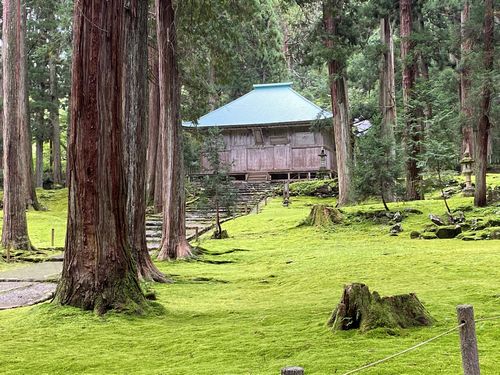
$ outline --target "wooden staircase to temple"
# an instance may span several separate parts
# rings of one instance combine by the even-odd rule
[[[235,217],[247,214],[253,211],[259,202],[272,194],[272,185],[268,182],[244,182],[236,181],[232,183],[236,193],[236,203],[230,212],[227,208],[221,208],[221,218],[225,221]],[[199,235],[209,230],[213,227],[215,215],[215,211],[211,210],[201,209],[196,206],[196,201],[186,206],[186,233],[188,240],[194,239],[197,231]],[[146,219],[146,237],[149,250],[155,250],[159,248],[162,234],[162,214],[156,214],[148,215]]]
[[[269,174],[266,172],[256,172],[252,173],[249,173],[247,177],[247,182],[254,183],[258,183],[265,182],[268,180]]]

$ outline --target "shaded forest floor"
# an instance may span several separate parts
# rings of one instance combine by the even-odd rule
[[[284,208],[277,197],[261,213],[239,218],[224,225],[232,238],[214,241],[203,236],[199,245],[207,251],[200,259],[173,263],[160,263],[159,268],[177,281],[171,285],[151,285],[165,311],[144,317],[134,317],[112,314],[100,318],[89,312],[43,304],[38,306],[0,312],[0,372],[7,374],[45,373],[50,374],[277,374],[284,365],[302,365],[308,374],[339,374],[413,345],[456,325],[455,306],[464,303],[473,304],[477,318],[500,315],[500,241],[410,240],[409,233],[429,223],[428,213],[444,214],[444,206],[441,200],[391,204],[392,209],[416,208],[424,213],[411,215],[402,222],[403,232],[397,237],[389,237],[389,225],[366,220],[326,229],[298,227],[314,203],[334,203],[332,199],[292,198],[291,208]],[[353,331],[333,333],[326,327],[326,322],[341,296],[343,285],[352,282],[364,282],[382,295],[415,292],[437,322],[433,327],[393,331],[380,329],[364,334]],[[457,334],[452,334],[408,354],[364,372],[368,374],[456,374],[462,371]],[[40,197],[50,211],[28,214],[31,239],[39,247],[50,247],[50,229],[55,227],[57,247],[64,243],[66,192],[62,190]],[[476,325],[483,374],[498,373],[500,332],[500,321],[486,321]],[[454,197],[449,201],[452,208],[470,206],[473,198]],[[345,209],[349,211],[382,209],[379,203]],[[0,263],[0,269],[21,265]]]

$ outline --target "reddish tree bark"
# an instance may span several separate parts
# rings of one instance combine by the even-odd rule
[[[20,105],[24,107],[20,111],[20,120],[22,124],[20,146],[19,151],[23,156],[22,164],[25,192],[26,203],[31,206],[37,211],[42,209],[36,194],[33,163],[32,146],[32,136],[29,121],[29,110],[28,89],[27,85],[28,79],[28,71],[26,61],[26,50],[25,46],[26,28],[26,11],[25,0],[19,2],[21,7],[20,19],[21,31],[19,35],[20,61],[18,61],[20,74],[19,75],[20,81],[19,85],[23,88],[20,92]]]
[[[53,182],[59,185],[63,185],[62,171],[61,154],[60,135],[61,137],[59,114],[59,100],[58,91],[57,76],[55,60],[55,56],[52,54],[49,59],[49,63],[50,91],[52,104],[50,110],[50,116],[52,127],[52,134],[51,139],[52,143],[51,154],[51,163]]]
[[[351,183],[352,145],[352,141],[351,120],[349,110],[347,85],[345,67],[340,61],[333,59],[328,62],[328,67],[333,115],[334,135],[335,141],[339,191],[338,202],[339,205],[344,205],[350,202]],[[335,49],[333,39],[337,32],[337,25],[338,19],[334,19],[334,13],[341,14],[334,8],[340,6],[341,1],[335,4],[330,0],[324,4],[323,9],[324,25],[328,38],[325,43],[328,49]]]
[[[470,17],[470,4],[468,0],[465,0],[463,9],[461,13],[461,59],[460,82],[460,99],[462,118],[462,145],[461,150],[462,154],[467,151],[474,158],[473,114],[473,110],[469,98],[471,87],[471,81],[470,77],[471,71],[470,62],[473,44],[472,39],[468,30],[468,24]]]
[[[163,208],[163,182],[164,168],[163,164],[164,162],[163,141],[164,135],[163,137],[164,130],[161,126],[158,132],[158,141],[156,153],[155,185],[154,186],[153,208],[155,213],[161,213]]]
[[[379,106],[382,117],[381,126],[381,135],[389,142],[391,146],[388,150],[387,160],[392,160],[396,157],[394,131],[396,124],[396,107],[395,84],[394,49],[393,36],[389,16],[380,19],[380,37],[384,50],[381,58],[379,80]],[[385,195],[391,202],[394,198],[392,189],[393,183],[390,181],[385,181],[382,184]]]
[[[162,166],[163,224],[162,243],[158,259],[162,260],[186,257],[191,256],[191,248],[186,239],[185,218],[185,199],[183,166],[182,133],[180,114],[180,88],[179,73],[177,63],[177,48],[175,14],[172,0],[156,0],[157,30],[157,37],[159,56],[160,121],[162,152]]]
[[[36,139],[36,156],[35,177],[36,187],[42,187],[43,185],[43,143],[44,143],[42,139]]]
[[[23,147],[24,135],[27,123],[26,88],[26,71],[21,67],[25,64],[24,41],[24,31],[25,3],[18,0],[5,0],[3,4],[3,41],[2,52],[3,74],[3,98],[4,102],[3,111],[3,142],[4,190],[2,240],[3,247],[11,249],[31,249],[26,218],[26,185],[25,168],[26,156],[23,152],[27,149]]]
[[[421,179],[421,171],[417,164],[417,158],[421,151],[421,133],[420,124],[417,118],[412,101],[414,96],[414,90],[416,74],[416,63],[414,53],[414,42],[411,40],[413,27],[412,15],[411,0],[400,0],[400,24],[401,46],[401,56],[403,63],[403,100],[405,116],[405,124],[404,135],[407,158],[406,161],[406,192],[408,200],[415,200],[422,199],[422,195],[420,191]]]
[[[140,288],[136,269],[128,242],[126,208],[127,189],[123,155],[123,142],[124,122],[122,116],[124,50],[124,19],[125,5],[123,0],[76,0],[74,8],[71,119],[71,130],[68,149],[69,187],[69,201],[67,233],[62,276],[56,294],[56,301],[64,305],[70,305],[86,309],[93,309],[100,314],[110,309],[121,309],[140,310],[145,300]]]
[[[124,77],[124,122],[125,128],[123,141],[124,145],[124,159],[126,168],[127,188],[127,229],[133,256],[136,262],[139,280],[166,282],[165,278],[152,261],[147,248],[145,223],[146,203],[146,160],[147,126],[146,120],[147,104],[147,36],[148,2],[139,0],[131,0],[125,14],[125,44],[128,48],[125,64]]]
[[[160,107],[158,80],[158,53],[155,48],[149,47],[149,69],[150,73],[149,88],[149,104],[148,127],[147,165],[147,199],[148,203],[152,203],[155,201],[156,185],[156,177],[158,173],[157,169],[160,169],[157,162],[158,158],[159,132],[159,105]]]
[[[487,205],[486,194],[487,189],[486,178],[486,174],[488,162],[488,152],[489,136],[491,125],[490,116],[492,79],[494,56],[494,21],[493,0],[484,0],[484,25],[483,29],[484,39],[484,69],[487,77],[484,81],[482,91],[479,122],[477,126],[476,143],[476,157],[475,190],[474,202],[475,206],[482,207]]]

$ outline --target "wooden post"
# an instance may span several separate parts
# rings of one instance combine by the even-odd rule
[[[465,324],[459,329],[463,371],[464,375],[480,375],[477,341],[476,337],[473,306],[469,305],[459,305],[457,308],[457,316],[459,324]]]
[[[199,229],[196,225],[195,230],[195,241],[198,242],[199,238]]]
[[[259,203],[261,202],[257,202],[256,209],[256,214],[259,214]]]
[[[11,246],[9,245],[6,249],[6,262],[9,263],[10,263],[10,258]]]
[[[266,195],[265,200],[265,206],[267,206],[268,202],[268,198]]]
[[[286,367],[281,369],[281,375],[304,375],[304,369],[300,367]]]
[[[51,230],[51,247],[54,248],[55,246],[55,230],[53,227]]]
[[[248,214],[248,205],[249,204],[245,203],[245,214]]]

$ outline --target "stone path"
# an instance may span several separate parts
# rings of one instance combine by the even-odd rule
[[[58,281],[62,268],[62,262],[53,261],[49,262],[36,263],[28,266],[0,272],[0,282],[21,282],[25,281],[30,282],[43,282]]]
[[[0,310],[10,309],[18,307],[28,306],[43,302],[52,298],[56,290],[57,284],[52,282],[0,282]]]
[[[52,298],[56,289],[58,280],[62,269],[62,262],[56,261],[49,261],[51,262],[37,263],[29,266],[6,271],[0,272],[0,310],[32,305],[43,302]]]

